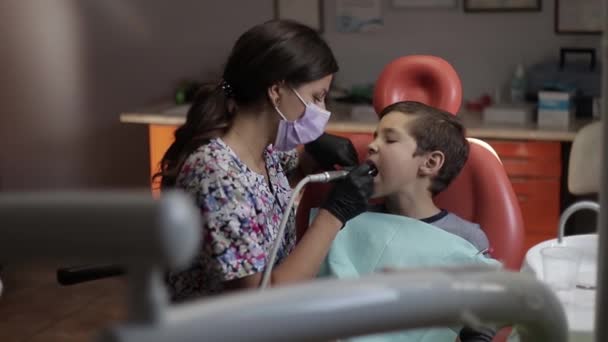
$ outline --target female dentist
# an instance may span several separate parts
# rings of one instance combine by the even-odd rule
[[[290,213],[285,236],[276,236],[278,227],[292,193],[288,178],[312,169],[312,163],[327,168],[335,165],[352,166],[357,164],[356,152],[349,140],[322,133],[331,114],[325,109],[325,99],[338,65],[330,49],[317,32],[306,26],[291,21],[270,21],[250,29],[238,39],[224,68],[222,81],[198,93],[188,113],[186,123],[175,132],[175,140],[162,159],[160,176],[163,189],[174,187],[183,189],[193,196],[202,213],[204,226],[202,247],[198,256],[188,269],[172,271],[167,277],[173,300],[179,301],[240,288],[258,287],[273,242],[280,238],[282,242],[271,277],[271,286],[303,281],[314,278],[334,238],[345,222],[364,211],[372,191],[373,181],[367,165],[358,166],[345,178],[338,182],[317,216],[296,246],[294,212]],[[299,155],[294,148],[305,143],[305,151]]]

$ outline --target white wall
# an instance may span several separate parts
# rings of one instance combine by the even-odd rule
[[[148,178],[147,132],[143,126],[119,124],[119,113],[169,96],[179,78],[204,76],[209,70],[217,70],[238,35],[252,25],[270,19],[272,8],[271,0],[260,1],[226,0],[218,1],[112,0],[92,1],[70,0],[3,0],[0,4],[0,174],[0,190],[146,186]]]
[[[143,126],[119,124],[118,113],[169,97],[178,79],[190,77],[202,77],[218,71],[237,36],[249,27],[273,17],[273,0],[172,1],[160,0],[3,0],[0,4],[0,178],[0,190],[94,187],[119,187],[146,186],[148,179],[147,132]],[[464,14],[461,9],[450,11],[407,11],[391,9],[389,0],[385,0],[385,30],[372,34],[344,34],[335,32],[333,19],[335,0],[325,0],[326,26],[325,36],[337,55],[341,68],[337,81],[344,85],[373,82],[384,65],[392,59],[405,54],[426,53],[439,55],[452,62],[463,79],[465,97],[475,97],[507,81],[517,61],[529,64],[557,54],[559,47],[567,45],[598,46],[599,38],[595,36],[572,37],[556,36],[553,32],[553,1],[543,0],[543,13]]]

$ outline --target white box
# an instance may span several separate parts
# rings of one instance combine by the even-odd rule
[[[534,105],[528,104],[500,104],[486,107],[483,112],[483,118],[484,122],[491,123],[513,124],[520,125],[531,124],[534,120]]]
[[[553,91],[539,91],[538,96],[538,104],[539,110],[569,110],[573,105],[572,101],[573,93],[569,92]]]
[[[539,110],[538,115],[538,127],[552,127],[567,128],[573,122],[574,116],[574,112],[571,110],[567,111],[555,110]]]
[[[538,94],[538,127],[553,127],[566,128],[572,123],[574,116],[573,93],[569,92],[551,91],[540,91]]]

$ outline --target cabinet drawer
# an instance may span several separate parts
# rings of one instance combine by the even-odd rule
[[[509,177],[521,177],[544,178],[553,178],[557,179],[561,177],[561,163],[558,161],[546,161],[534,160],[501,158],[502,162],[506,172]]]
[[[523,177],[510,177],[511,182],[522,212],[526,234],[542,234],[540,235],[554,234],[557,230],[560,212],[560,191],[561,191],[559,178],[551,179],[531,179]]]
[[[548,201],[541,199],[527,199],[519,201],[524,223],[526,234],[534,233],[535,234],[549,234],[556,235],[558,227],[560,205],[559,201]]]
[[[561,142],[522,141],[488,140],[487,142],[492,146],[500,157],[506,159],[542,160],[546,161],[547,160],[561,161]]]
[[[514,190],[521,203],[527,200],[541,200],[559,203],[560,199],[560,183],[558,179],[531,179],[520,177],[509,177]]]
[[[561,142],[489,140],[488,143],[493,147],[500,158],[518,199],[524,223],[526,238],[526,250],[539,242],[555,237],[557,233],[560,211],[560,202],[562,167]]]

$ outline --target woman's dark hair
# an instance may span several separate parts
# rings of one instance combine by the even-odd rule
[[[161,188],[174,186],[178,175],[186,159],[193,151],[213,138],[221,135],[229,129],[235,115],[235,108],[263,104],[268,101],[267,92],[269,87],[282,81],[293,87],[323,78],[338,71],[338,66],[334,56],[327,44],[316,31],[304,25],[295,22],[274,20],[255,26],[240,36],[233,48],[224,69],[222,78],[219,82],[201,87],[194,99],[188,112],[185,124],[178,128],[175,133],[175,140],[166,152],[160,163],[160,171],[153,178],[161,177]]]

